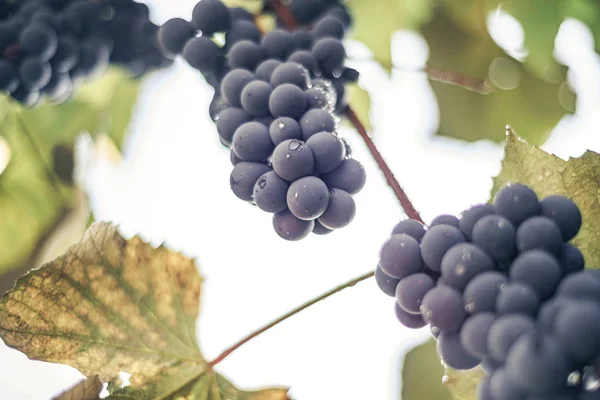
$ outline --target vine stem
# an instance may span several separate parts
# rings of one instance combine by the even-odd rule
[[[374,272],[371,271],[338,286],[309,301],[292,310],[257,330],[251,333],[223,352],[217,357],[209,363],[209,367],[213,367],[222,361],[241,346],[263,333],[291,317],[319,302],[345,289],[356,285],[357,284],[374,276]]]
[[[389,167],[373,141],[369,136],[365,127],[358,116],[349,104],[344,109],[343,113],[359,134],[367,146],[371,154],[385,178],[388,185],[393,191],[396,197],[400,203],[404,211],[409,218],[414,219],[422,223],[424,223],[419,213],[414,206],[406,193]],[[289,28],[293,29],[298,27],[298,24],[287,7],[282,4],[281,0],[271,0],[271,3],[276,13],[286,25]]]

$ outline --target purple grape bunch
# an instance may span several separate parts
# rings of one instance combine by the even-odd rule
[[[216,125],[221,143],[231,149],[230,158],[234,167],[230,177],[231,189],[237,197],[273,215],[273,226],[278,236],[291,241],[301,240],[311,233],[323,235],[351,224],[357,208],[352,196],[363,188],[366,178],[363,166],[351,156],[350,146],[337,132],[340,118],[335,114],[344,108],[344,84],[358,80],[358,72],[344,65],[346,54],[342,40],[351,20],[346,8],[336,2],[290,2],[290,11],[303,25],[290,31],[279,28],[263,34],[254,22],[254,16],[241,8],[228,8],[220,0],[201,0],[193,10],[191,21],[178,18],[169,20],[159,30],[159,40],[166,54],[173,58],[179,54],[194,68],[200,71],[215,91],[209,112]],[[214,34],[224,34],[224,43],[220,46]]]
[[[0,6],[0,91],[7,93],[25,107],[33,107],[44,97],[56,103],[68,101],[79,83],[104,72],[110,63],[126,69],[134,76],[138,76],[150,70],[170,65],[172,61],[164,56],[159,47],[157,35],[159,27],[151,22],[147,5],[130,0],[23,0],[19,1],[4,1]]]
[[[466,370],[480,366],[488,375],[477,385],[478,400],[508,400],[559,399],[588,400],[600,398],[600,270],[585,269],[584,257],[579,249],[569,242],[578,234],[582,224],[582,216],[577,204],[567,197],[552,195],[540,200],[534,191],[526,185],[515,183],[507,186],[498,192],[492,204],[476,205],[464,211],[459,218],[449,215],[437,216],[427,228],[415,220],[404,220],[396,225],[389,240],[383,245],[375,275],[378,286],[386,294],[395,298],[395,314],[403,326],[414,329],[428,327],[437,342],[438,353],[445,364],[453,369]]]

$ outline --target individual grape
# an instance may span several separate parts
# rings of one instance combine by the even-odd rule
[[[56,52],[58,45],[58,38],[55,31],[47,25],[40,23],[32,23],[25,28],[20,34],[18,43],[22,51],[24,51],[26,55],[34,56],[43,61],[48,61]]]
[[[269,107],[271,114],[275,117],[281,117],[283,116],[293,118],[298,118],[304,114],[308,105],[305,93],[298,87],[292,84],[282,84],[274,89],[269,101]]]
[[[347,28],[351,26],[352,22],[352,18],[347,9],[343,5],[339,4],[335,4],[328,9],[325,15],[331,16],[337,19]]]
[[[276,232],[283,239],[290,241],[295,241],[303,239],[310,234],[314,227],[314,221],[307,221],[298,219],[287,209],[278,213],[274,214],[273,221],[273,225]]]
[[[230,161],[233,166],[235,166],[240,163],[244,161],[243,160],[237,156],[233,150],[234,149],[230,150]]]
[[[94,75],[99,75],[107,69],[110,61],[110,51],[106,44],[96,38],[92,37],[93,38],[84,39],[80,44],[80,48],[79,57],[77,63],[71,71],[69,72],[72,78],[87,77]]]
[[[51,67],[49,63],[40,59],[33,57],[29,57],[23,60],[19,68],[19,74],[22,86],[30,91],[38,91],[49,83],[52,73]]]
[[[493,206],[489,204],[479,204],[481,205],[476,205],[464,211],[463,212],[459,220],[459,228],[465,237],[470,241],[472,240],[472,231],[474,226],[479,220],[485,216],[489,215],[493,215],[495,212]]]
[[[338,39],[342,39],[344,36],[344,26],[341,21],[333,17],[327,16],[318,21],[313,29],[313,33],[314,37],[318,39],[326,37],[330,37]]]
[[[576,247],[568,243],[564,243],[562,247],[561,255],[559,260],[563,274],[566,275],[573,273],[578,272],[583,270],[585,266],[585,262],[584,257],[580,250]]]
[[[442,331],[439,336],[437,343],[437,350],[444,363],[453,369],[462,370],[466,370],[474,368],[479,364],[479,360],[468,353],[461,344],[459,332]]]
[[[546,252],[539,250],[531,250],[521,254],[515,259],[510,268],[509,276],[512,281],[522,282],[533,288],[540,298],[543,301],[553,295],[562,277],[562,272],[558,263],[552,255]]]
[[[233,22],[230,28],[226,35],[226,45],[229,47],[241,40],[249,40],[256,43],[259,43],[261,39],[261,33],[257,26],[253,22],[244,20],[240,20]]]
[[[425,327],[427,324],[423,318],[420,314],[414,314],[408,313],[401,308],[395,301],[394,306],[395,313],[397,318],[403,326],[412,329],[419,329]]]
[[[475,314],[481,312],[495,312],[496,301],[502,286],[508,281],[505,276],[497,272],[489,271],[490,272],[485,272],[473,278],[467,285],[463,294],[463,301],[465,309],[469,314]]]
[[[251,72],[244,69],[234,69],[227,73],[224,77],[221,84],[221,92],[226,101],[230,104],[237,107],[241,107],[241,94],[246,85],[255,80],[255,76]]]
[[[505,369],[509,377],[518,385],[533,394],[550,393],[562,387],[565,383],[571,367],[560,342],[553,337],[532,332],[520,337],[512,346],[507,356]]]
[[[525,252],[529,250],[544,250],[555,255],[559,254],[562,248],[563,242],[560,231],[554,221],[546,217],[533,217],[524,221],[517,229],[517,246],[520,252]]]
[[[461,343],[466,351],[474,357],[481,359],[489,355],[487,340],[489,331],[496,318],[495,314],[487,312],[483,312],[474,315],[466,319],[461,329],[460,334]]]
[[[269,103],[270,96],[273,90],[272,86],[264,81],[257,80],[249,83],[245,86],[241,93],[241,105],[245,112],[250,115],[256,117],[261,117],[270,116]]]
[[[357,161],[353,159],[346,159],[334,170],[322,176],[322,178],[329,188],[339,188],[353,195],[359,192],[364,186],[366,179],[366,175],[363,166]]]
[[[501,367],[494,372],[494,373],[490,378],[490,392],[493,400],[525,400],[527,393],[521,387],[516,384],[506,372],[505,367]]]
[[[318,218],[324,213],[328,206],[329,202],[329,190],[322,180],[314,176],[307,176],[294,181],[290,186],[287,193],[287,203],[290,210],[297,218],[304,220],[313,220]]]
[[[396,225],[392,231],[392,235],[395,234],[406,234],[412,237],[419,242],[420,242],[422,238],[425,234],[425,229],[422,223],[418,221],[411,219],[407,219],[401,221]]]
[[[340,78],[345,82],[357,82],[359,78],[360,74],[359,71],[356,70],[352,68],[346,67],[344,67]]]
[[[285,84],[291,84],[299,87],[300,89],[305,90],[308,88],[310,81],[310,76],[307,70],[301,64],[294,62],[285,62],[278,66],[272,73],[270,83],[275,87]]]
[[[340,229],[350,224],[354,218],[356,211],[356,206],[352,196],[348,193],[340,189],[330,189],[329,203],[327,209],[318,219],[319,223],[331,230]]]
[[[294,39],[290,33],[280,29],[276,29],[265,34],[262,38],[260,45],[266,52],[268,57],[280,60],[285,60],[290,53],[294,51]]]
[[[600,354],[600,304],[589,301],[578,301],[577,303],[569,304],[559,310],[554,323],[554,333],[566,350],[569,357],[580,366],[583,366],[590,362]]]
[[[540,201],[541,211],[542,215],[551,219],[556,223],[560,230],[563,241],[567,242],[576,236],[582,224],[582,215],[577,205],[569,198],[562,196],[555,195],[553,196],[548,196]]]
[[[442,259],[448,250],[455,245],[459,243],[465,242],[464,236],[462,234],[457,228],[449,225],[438,225],[429,229],[424,236],[421,242],[421,255],[426,265],[431,269],[435,271],[440,271]]]
[[[212,100],[209,107],[209,114],[212,120],[215,122],[217,121],[221,112],[230,107],[230,106],[221,95],[217,92],[215,92]]]
[[[290,182],[292,182],[302,177],[312,174],[314,167],[314,157],[310,148],[301,141],[292,139],[293,140],[286,140],[276,146],[271,159],[274,171],[282,178]]]
[[[319,40],[313,45],[311,53],[316,61],[321,71],[327,75],[332,75],[337,70],[342,69],[346,55],[344,47],[341,41],[337,39],[329,37],[319,39]]]
[[[191,23],[180,18],[174,18],[165,22],[160,28],[158,32],[158,40],[164,52],[172,57],[181,53],[186,42],[195,35],[195,29]]]
[[[276,146],[282,142],[286,140],[295,139],[301,139],[302,135],[300,126],[296,120],[288,117],[279,117],[273,121],[269,129],[271,139]]]
[[[557,295],[573,299],[589,300],[599,302],[600,304],[600,279],[596,276],[592,270],[585,270],[566,276],[561,282],[557,290]]]
[[[209,36],[217,32],[225,32],[231,27],[231,15],[229,10],[225,4],[218,0],[201,0],[195,6],[192,13],[192,22],[196,28],[202,32],[204,36]]]
[[[517,255],[516,238],[516,231],[510,221],[503,217],[498,215],[488,215],[483,217],[474,225],[472,233],[472,242],[491,256],[495,260],[499,262],[509,262]]]
[[[282,179],[273,171],[269,171],[258,179],[254,187],[254,194],[253,196],[255,204],[262,210],[267,212],[276,213],[283,211],[287,208],[287,192],[289,188],[289,183]]]
[[[499,314],[522,314],[535,317],[540,305],[540,300],[537,294],[529,285],[519,282],[511,282],[504,285],[501,289],[496,301],[496,312]]]
[[[254,161],[256,162],[267,161],[272,152],[274,147],[270,137],[268,129],[264,125],[257,122],[247,122],[240,126],[235,132],[232,141],[232,148],[240,158],[246,161]]]
[[[256,78],[266,82],[270,82],[273,73],[275,69],[282,65],[281,61],[273,59],[268,59],[261,62],[256,68],[255,74]]]
[[[481,378],[478,383],[476,387],[476,396],[477,400],[497,400],[493,395],[491,391],[490,378],[489,376],[484,376],[486,377]]]
[[[466,314],[463,306],[461,293],[445,285],[438,285],[427,293],[424,297],[422,302],[421,309],[424,318],[432,327],[436,327],[442,331],[454,331],[459,330],[466,317]]]
[[[384,273],[380,266],[377,266],[375,273],[375,279],[377,284],[381,291],[389,296],[394,297],[396,296],[396,289],[401,279],[394,278]]]
[[[504,364],[492,358],[494,357],[488,356],[482,358],[480,366],[487,375],[491,375],[492,373],[503,365]],[[486,339],[487,341],[487,336]]]
[[[455,289],[462,292],[465,288],[470,280],[484,272],[494,270],[494,264],[491,258],[483,251],[475,245],[468,243],[459,243],[450,248],[445,254],[442,259],[441,266],[441,272],[445,283]]]
[[[31,91],[20,85],[17,89],[10,94],[12,98],[19,102],[22,106],[26,108],[30,108],[36,105],[40,98],[40,91]]]
[[[511,314],[509,315],[503,315],[498,317],[491,327],[488,333],[488,346],[489,354],[495,359],[499,361],[505,361],[508,354],[512,346],[522,335],[535,331],[535,321],[529,316],[518,314]]]
[[[420,271],[423,265],[419,250],[419,245],[417,241],[408,235],[401,234],[399,235],[392,235],[384,244],[380,252],[380,260],[379,264],[384,272],[388,275],[397,279],[401,279]]]
[[[320,132],[334,132],[336,125],[333,116],[327,111],[319,109],[310,109],[300,118],[299,122],[302,132],[303,140],[306,141],[312,136]]]
[[[17,69],[11,64],[3,60],[0,60],[0,91],[10,93],[15,91],[19,86],[20,82]]]
[[[313,229],[313,233],[319,235],[326,235],[334,231],[323,226],[318,220],[315,220],[315,225]]]
[[[445,215],[440,215],[433,219],[431,223],[428,225],[431,227],[438,225],[448,225],[453,226],[457,228],[459,228],[459,223],[458,218],[454,217],[456,216],[451,215],[443,214]]]
[[[496,194],[493,205],[495,212],[508,219],[514,226],[518,226],[527,219],[539,214],[540,210],[540,205],[537,196],[534,191],[525,185],[514,183],[507,186],[502,189]]]
[[[241,20],[248,21],[252,22],[254,19],[254,15],[245,9],[241,7],[230,7],[229,10],[231,17],[231,19],[233,22]]]
[[[287,61],[290,62],[296,63],[303,66],[307,70],[310,75],[314,76],[317,70],[317,66],[316,62],[314,58],[310,52],[306,50],[297,50],[288,57]]]
[[[218,114],[218,118],[216,122],[216,126],[220,137],[227,143],[231,144],[235,131],[243,124],[250,121],[250,116],[242,109],[234,107],[230,107],[225,109]]]
[[[67,72],[74,68],[77,63],[79,56],[79,41],[72,35],[65,33],[59,36],[57,42],[57,49],[50,61],[52,68],[57,70],[60,72]]]
[[[306,141],[306,145],[312,150],[315,160],[314,172],[320,174],[330,172],[339,167],[344,159],[345,153],[345,149],[343,144],[339,138],[335,134],[328,132],[321,132],[312,136]]]
[[[289,3],[289,9],[295,20],[302,24],[309,24],[314,21],[314,19],[320,15],[322,11],[326,8],[328,2],[321,0],[291,0]]]
[[[203,36],[204,37],[195,37],[187,41],[183,49],[182,55],[189,65],[205,74],[209,74],[213,73],[219,69],[222,63],[222,56],[220,48],[212,41],[208,38]]]
[[[231,69],[240,68],[250,70],[254,70],[266,57],[265,51],[254,42],[249,40],[242,40],[235,43],[229,50],[227,64]]]
[[[330,106],[327,94],[322,90],[316,87],[312,87],[305,91],[308,102],[308,109],[321,109],[325,110],[330,108]]]
[[[237,164],[232,171],[230,178],[230,185],[232,190],[237,197],[245,201],[252,201],[253,191],[255,185],[259,178],[271,170],[266,164],[254,162],[248,162],[244,161]]]
[[[395,292],[396,299],[401,308],[410,313],[417,314],[421,314],[421,305],[426,294],[435,287],[435,281],[427,275],[422,273],[415,273],[401,279],[397,285]]]
[[[292,35],[296,49],[303,50],[310,50],[312,46],[313,40],[311,33],[301,30],[297,30],[293,32],[292,31]]]

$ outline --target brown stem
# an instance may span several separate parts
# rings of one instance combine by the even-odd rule
[[[400,184],[378,150],[375,144],[369,136],[364,126],[350,105],[348,104],[345,108],[344,113],[350,122],[358,132],[364,141],[380,169],[384,175],[389,186],[392,188],[404,211],[409,218],[414,219],[422,223],[424,223],[419,213],[415,208]],[[276,13],[286,25],[289,28],[296,28],[298,25],[288,8],[284,6],[280,0],[271,0],[271,3]]]
[[[254,338],[307,308],[347,288],[354,286],[360,282],[370,278],[374,276],[374,272],[369,272],[360,276],[334,288],[311,300],[294,309],[245,337],[219,355],[219,356],[209,363],[209,367],[213,367],[222,361],[240,347]]]
[[[344,114],[356,129],[368,148],[387,181],[388,185],[392,188],[403,209],[409,218],[416,220],[422,223],[424,223],[418,211],[417,211],[404,190],[397,180],[373,141],[369,136],[364,126],[356,114],[349,105],[344,109]]]

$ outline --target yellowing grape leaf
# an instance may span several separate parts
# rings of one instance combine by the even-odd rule
[[[357,115],[369,134],[372,135],[372,129],[370,114],[371,109],[371,105],[370,96],[368,92],[356,84],[352,84],[347,86],[347,94],[348,102]]]
[[[421,400],[425,399],[448,400],[452,399],[450,392],[443,384],[444,369],[441,363],[436,350],[436,342],[433,338],[425,343],[416,347],[405,355],[402,373],[402,389],[401,400]]]
[[[402,29],[417,29],[430,18],[436,0],[349,0],[347,3],[354,22],[351,33],[353,38],[364,43],[371,51],[374,57],[386,70],[390,71],[392,67],[391,44],[392,33]]]
[[[578,158],[572,158],[567,161],[561,159],[521,140],[512,130],[508,130],[505,148],[505,155],[500,173],[494,180],[494,184],[491,196],[495,196],[498,190],[510,182],[515,182],[525,184],[531,187],[540,198],[553,194],[566,196],[572,199],[580,208],[583,218],[582,228],[573,242],[584,254],[587,268],[600,268],[600,227],[597,223],[600,219],[600,154],[590,151]]]
[[[11,151],[10,161],[0,176],[0,218],[2,225],[0,232],[0,277],[10,271],[23,272],[33,267],[32,260],[39,245],[59,224],[69,208],[74,205],[75,193],[70,186],[59,180],[52,170],[52,153],[57,144],[72,148],[78,134],[88,132],[93,136],[102,133],[108,135],[120,146],[125,135],[137,95],[139,83],[124,72],[111,69],[103,78],[82,86],[74,99],[60,105],[44,103],[32,109],[24,109],[4,96],[0,96],[0,136],[4,139]]]
[[[482,378],[486,376],[485,372],[481,368],[477,367],[471,370],[463,371],[453,370],[449,368],[446,368],[445,375],[443,379],[446,386],[450,391],[454,400],[477,400],[476,391],[477,384]]]
[[[127,240],[121,237],[114,226],[107,223],[96,223],[89,229],[83,239],[54,261],[18,280],[16,288],[0,299],[0,336],[7,345],[23,352],[31,359],[66,364],[78,369],[86,376],[97,375],[106,383],[113,398],[144,399],[229,400],[288,400],[287,390],[280,388],[266,389],[254,392],[241,391],[212,369],[198,347],[196,336],[196,320],[198,316],[202,281],[194,261],[163,247],[153,248],[137,237]],[[131,374],[129,386],[123,387],[119,374],[120,370]]]
[[[102,382],[98,376],[93,376],[80,382],[74,386],[53,399],[54,400],[99,400],[99,395],[102,389]]]
[[[560,78],[558,83],[547,83],[533,75],[518,62],[508,57],[502,49],[498,47],[487,33],[480,33],[480,26],[485,20],[486,13],[470,13],[457,21],[450,8],[440,8],[431,22],[422,30],[430,48],[430,56],[428,66],[439,69],[453,71],[471,77],[483,79],[487,78],[498,89],[489,94],[483,95],[460,87],[438,82],[431,82],[439,105],[440,121],[439,134],[469,141],[484,139],[499,141],[503,139],[502,130],[506,124],[510,124],[520,132],[526,132],[526,138],[537,145],[543,143],[552,129],[571,105],[563,104],[568,96],[562,95],[569,92]],[[476,19],[483,18],[483,22]],[[472,26],[471,30],[465,27]]]

